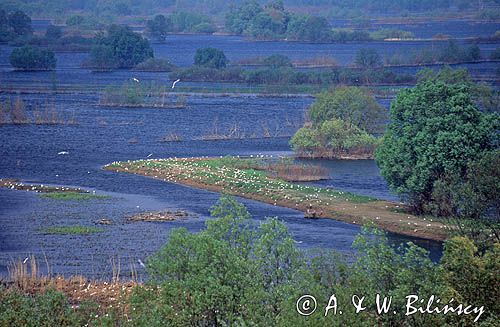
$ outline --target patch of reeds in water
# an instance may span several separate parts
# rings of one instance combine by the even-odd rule
[[[185,96],[173,96],[169,91],[169,87],[163,83],[159,82],[143,82],[136,79],[132,81],[126,81],[120,86],[108,86],[99,98],[98,105],[102,106],[121,107],[144,108],[185,108],[187,105],[187,100]]]
[[[0,125],[12,124],[19,125],[25,124],[48,125],[71,125],[78,124],[73,114],[72,118],[65,118],[60,115],[54,104],[50,104],[47,102],[43,105],[34,104],[30,106],[27,105],[26,101],[19,97],[14,100],[8,99],[0,103]],[[27,109],[31,106],[30,110]]]

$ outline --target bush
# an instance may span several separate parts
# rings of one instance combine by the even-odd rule
[[[366,69],[371,68],[376,68],[382,66],[382,60],[380,56],[376,50],[374,49],[369,49],[361,48],[363,49],[359,49],[357,53],[355,58],[355,62],[356,66],[362,68]]]
[[[371,94],[365,90],[357,87],[339,87],[332,90],[323,92],[316,96],[316,100],[309,109],[308,114],[313,124],[319,126],[324,122],[333,119],[338,119],[371,133],[381,132],[387,117],[387,113],[386,109],[379,105]]]
[[[10,56],[10,62],[12,66],[19,70],[51,70],[55,69],[56,65],[56,59],[53,51],[44,49],[40,49],[36,47],[28,46],[23,47],[14,49]]]
[[[218,69],[225,68],[228,62],[227,58],[222,50],[214,48],[201,48],[196,51],[195,55],[194,60],[195,65],[200,66]]]
[[[265,58],[264,59],[262,63],[267,66],[271,68],[292,67],[291,59],[286,56],[279,54],[274,54],[270,56]]]
[[[50,25],[47,28],[45,35],[46,38],[53,39],[58,39],[62,37],[62,28],[58,26]]]
[[[339,119],[333,119],[322,122],[319,126],[313,127],[304,127],[298,130],[292,138],[290,142],[293,150],[301,156],[308,157],[339,157],[349,155],[361,155],[372,156],[378,143],[377,139],[359,128]]]
[[[170,61],[166,59],[156,58],[150,58],[145,61],[141,63],[138,64],[134,69],[134,70],[141,71],[147,71],[166,72],[170,72],[174,70],[175,66],[175,65],[170,62]]]

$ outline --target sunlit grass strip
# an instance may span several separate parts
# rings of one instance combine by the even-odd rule
[[[102,199],[106,199],[110,198],[110,196],[104,195],[98,195],[90,193],[72,192],[54,192],[52,193],[44,193],[40,194],[40,197],[45,198],[60,200],[83,200]]]
[[[55,234],[59,235],[72,234],[90,234],[97,233],[105,231],[104,230],[100,228],[89,226],[57,226],[53,227],[50,227],[39,230],[44,234]]]
[[[401,204],[385,201],[341,191],[289,182],[276,178],[270,177],[265,171],[259,170],[237,168],[245,166],[244,159],[234,158],[177,158],[115,162],[105,166],[104,169],[138,174],[159,179],[166,181],[233,195],[294,209],[304,212],[306,216],[331,218],[359,225],[372,223],[385,230],[401,234],[437,240],[443,240],[448,236],[448,232],[454,228],[440,222],[428,220],[402,212],[396,212],[395,208],[400,208]]]

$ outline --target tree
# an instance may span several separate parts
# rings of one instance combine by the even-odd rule
[[[268,57],[267,57],[263,60],[263,64],[270,67],[271,68],[275,69],[285,67],[292,67],[292,63],[290,59],[286,56],[279,54],[274,54]]]
[[[173,25],[171,19],[167,18],[163,15],[160,14],[155,16],[153,20],[148,20],[146,23],[147,32],[153,37],[163,41],[164,39],[167,35],[167,33],[173,29]]]
[[[55,69],[56,65],[56,59],[53,51],[48,50],[30,46],[25,46],[23,47],[14,49],[10,56],[10,61],[11,65],[20,70],[51,70]]]
[[[228,62],[228,61],[223,51],[219,49],[208,47],[210,48],[201,48],[197,50],[195,54],[194,61],[195,65],[219,69],[225,68]]]
[[[9,13],[8,19],[9,25],[18,36],[30,35],[34,32],[33,31],[31,24],[31,18],[23,12],[18,10],[10,14]]]
[[[332,90],[320,93],[313,104],[309,109],[308,114],[313,125],[318,125],[328,120],[335,119],[339,119],[344,121],[351,125],[358,127],[370,133],[376,133],[381,132],[384,124],[387,117],[387,113],[386,109],[379,105],[373,97],[368,91],[357,87],[339,87]]]
[[[376,50],[374,49],[361,48],[358,51],[355,58],[355,65],[361,68],[366,69],[376,68],[382,66],[382,60],[380,56]]]
[[[46,38],[53,39],[57,39],[61,38],[62,34],[63,34],[62,31],[61,27],[52,25],[49,25],[47,28],[45,35]]]
[[[152,49],[149,42],[139,34],[134,32],[127,26],[111,25],[108,29],[107,36],[98,38],[96,44],[91,51],[90,60],[90,66],[95,67],[112,69],[113,68],[130,68],[150,58],[154,57]]]
[[[498,136],[499,120],[497,114],[482,113],[474,103],[470,84],[464,83],[450,84],[438,79],[420,81],[415,88],[401,91],[396,100],[391,106],[390,116],[391,120],[382,141],[376,153],[376,158],[382,174],[392,189],[409,201],[414,211],[419,214],[430,210],[426,207],[431,202],[435,183],[456,174],[462,179],[466,179],[468,165],[486,151],[490,151],[498,146]]]

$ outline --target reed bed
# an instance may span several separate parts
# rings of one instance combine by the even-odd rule
[[[78,123],[74,115],[69,118],[63,117],[57,109],[56,110],[55,104],[46,102],[42,105],[36,104],[28,105],[27,102],[18,96],[15,100],[9,99],[0,102],[0,125],[14,124],[15,125],[26,125],[30,124],[41,125],[74,125]]]

